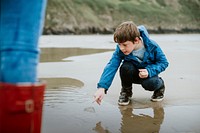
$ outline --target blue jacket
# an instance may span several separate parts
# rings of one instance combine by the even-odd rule
[[[150,39],[149,36],[149,35],[145,27],[143,26],[138,26],[138,28],[140,32],[140,36],[142,37],[146,51],[144,54],[144,57],[142,63],[139,63],[135,56],[131,55],[133,54],[126,55],[121,51],[118,45],[117,46],[109,62],[104,69],[104,70],[101,76],[99,83],[97,84],[97,88],[103,88],[108,89],[110,86],[119,67],[123,60],[124,61],[131,61],[138,69],[143,68],[147,69],[149,74],[149,77],[153,77],[153,76],[157,75],[163,71],[167,68],[169,63],[168,62],[163,52],[156,42]]]

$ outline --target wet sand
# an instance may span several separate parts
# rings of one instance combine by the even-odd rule
[[[165,53],[170,63],[166,71],[160,74],[164,79],[166,86],[165,99],[161,102],[151,102],[150,99],[152,92],[145,91],[140,85],[134,85],[132,101],[130,105],[124,107],[118,106],[117,101],[121,87],[118,71],[105,99],[100,106],[93,102],[93,95],[96,90],[96,86],[104,67],[110,58],[115,47],[112,35],[107,35],[55,36],[42,36],[40,41],[41,53],[41,60],[38,69],[38,77],[47,82],[43,112],[42,133],[134,133],[153,133],[157,132],[164,133],[200,133],[200,85],[197,83],[200,83],[200,34],[168,34],[164,35],[150,35],[161,47]]]

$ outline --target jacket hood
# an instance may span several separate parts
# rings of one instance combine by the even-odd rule
[[[157,47],[157,43],[149,38],[149,34],[146,28],[144,27],[146,26],[141,25],[139,26],[138,27],[140,33],[140,37],[141,36],[146,47],[146,45],[149,45],[145,48],[150,49],[148,51],[152,50],[156,45]]]
[[[146,26],[141,25],[139,26],[138,27],[140,34],[140,36],[144,38],[149,38],[149,34],[146,28],[144,27]]]

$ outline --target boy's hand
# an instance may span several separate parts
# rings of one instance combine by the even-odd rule
[[[100,105],[105,93],[105,89],[103,88],[99,88],[94,95],[94,99],[96,99],[94,101],[98,103]]]
[[[139,69],[139,77],[142,78],[147,78],[148,77],[148,73],[147,69]]]

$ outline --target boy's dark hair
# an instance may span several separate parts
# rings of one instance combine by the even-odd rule
[[[133,43],[136,37],[140,37],[140,33],[136,25],[137,24],[135,24],[131,21],[128,21],[121,23],[116,29],[114,33],[114,41],[117,43],[122,43],[128,41],[132,41]]]

